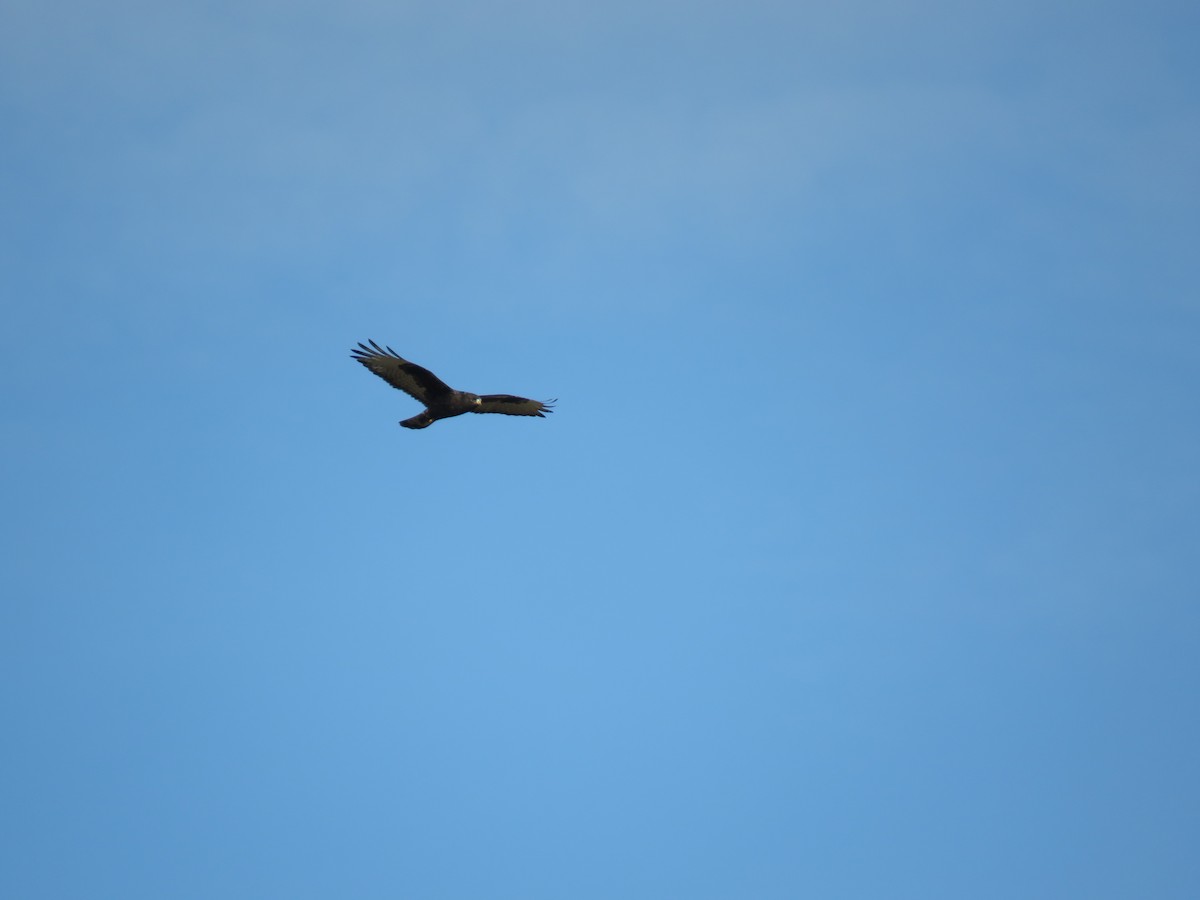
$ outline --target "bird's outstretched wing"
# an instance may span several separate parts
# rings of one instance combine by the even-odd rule
[[[351,350],[353,358],[394,387],[403,391],[427,406],[440,395],[451,393],[452,389],[427,369],[406,360],[389,347],[382,348],[371,339],[369,347],[359,341],[358,348]]]
[[[553,411],[554,400],[544,402],[506,394],[480,395],[481,404],[473,411],[481,413],[495,413],[511,415],[543,417]]]

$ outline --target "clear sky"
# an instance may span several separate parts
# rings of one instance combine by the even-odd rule
[[[1194,2],[515,2],[5,2],[0,8],[0,376],[3,382],[0,607],[0,896],[16,898],[416,898],[420,900],[1194,898],[1200,894],[1200,26]],[[420,407],[352,362],[348,349],[374,337],[463,389],[560,399],[547,420],[467,415],[413,433],[396,426]]]

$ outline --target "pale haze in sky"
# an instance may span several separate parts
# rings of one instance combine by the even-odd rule
[[[1200,13],[1180,2],[515,2],[6,2],[0,9],[0,384],[0,539],[0,896],[18,898],[345,898],[655,900],[1193,898],[1200,895],[1200,256]],[[421,407],[353,362],[349,349],[373,338],[461,389],[559,400],[547,419],[467,415],[412,432],[397,426]]]

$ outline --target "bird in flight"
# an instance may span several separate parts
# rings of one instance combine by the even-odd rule
[[[479,395],[452,389],[427,369],[406,360],[389,347],[381,347],[371,339],[368,346],[360,342],[351,351],[352,357],[395,388],[403,391],[427,407],[420,414],[400,422],[403,427],[417,429],[428,427],[435,421],[468,413],[496,413],[510,415],[543,417],[552,411],[554,400],[544,402],[506,394]]]

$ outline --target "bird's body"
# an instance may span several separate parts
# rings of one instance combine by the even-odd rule
[[[420,414],[398,423],[407,428],[418,429],[427,427],[435,421],[471,412],[543,417],[552,410],[554,401],[544,402],[506,394],[481,395],[452,389],[431,372],[402,358],[389,347],[384,348],[369,340],[370,347],[361,343],[351,351],[353,358],[394,387],[403,391],[427,407]]]

